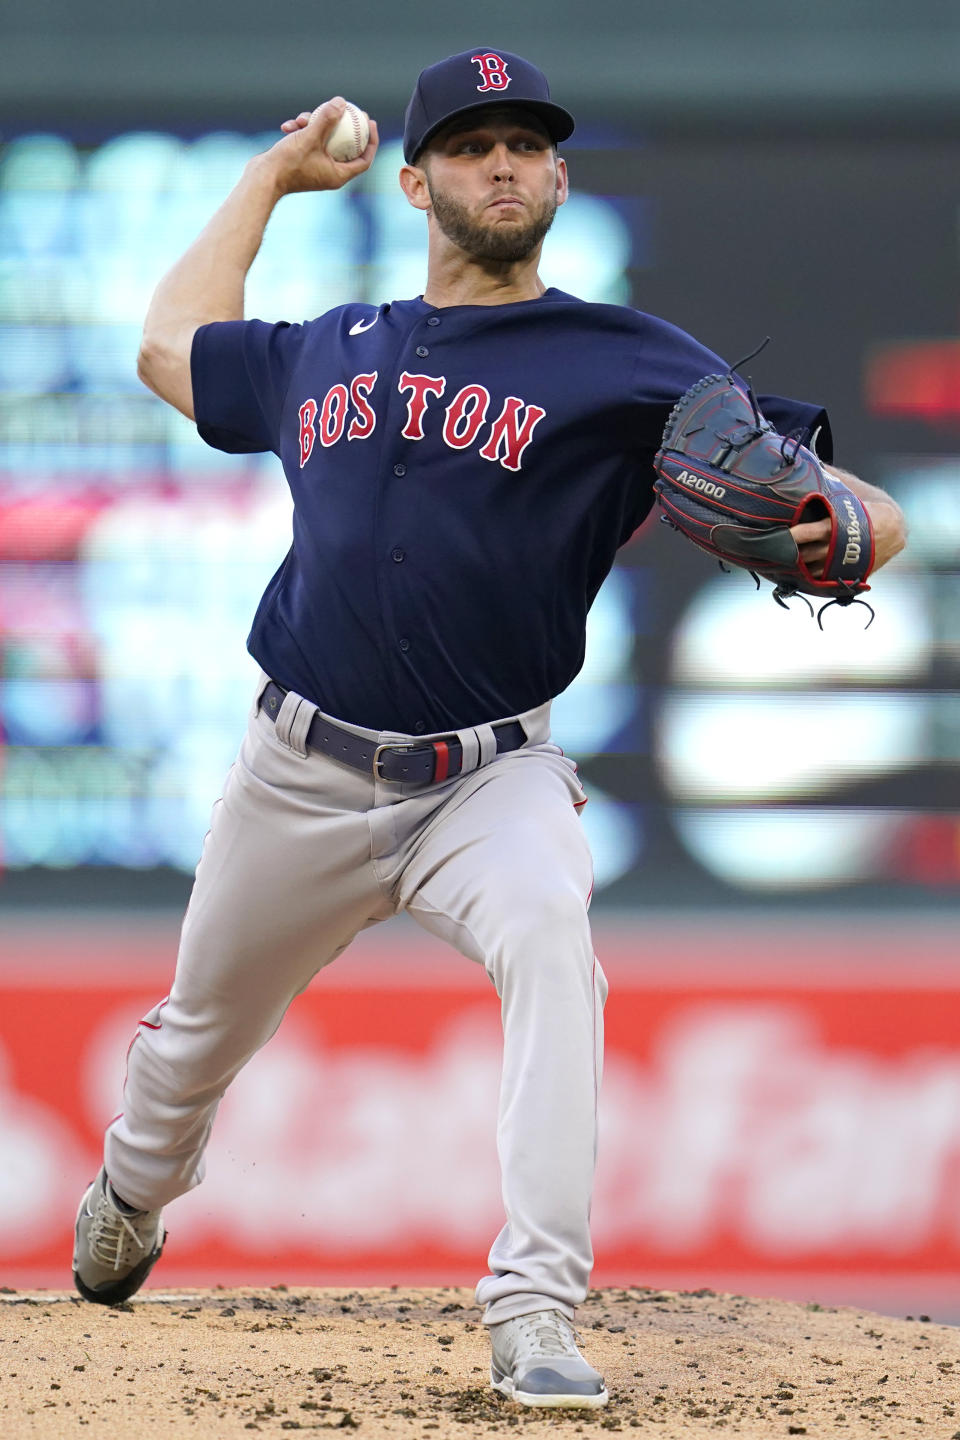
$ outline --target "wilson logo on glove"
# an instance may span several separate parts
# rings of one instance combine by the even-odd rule
[[[719,561],[749,570],[759,585],[761,576],[774,582],[773,598],[781,605],[798,593],[827,599],[816,616],[822,628],[822,612],[832,604],[864,603],[873,620],[873,608],[859,600],[875,558],[869,517],[858,496],[840,481],[824,472],[814,454],[795,435],[783,436],[760,414],[753,392],[732,373],[705,376],[680,398],[670,415],[655,462],[657,500],[664,513],[661,518]],[[790,527],[825,518],[831,522],[828,549],[820,575],[812,575],[800,552]]]
[[[850,496],[842,496],[843,503],[847,513],[849,523],[850,537],[844,551],[844,563],[858,564],[861,556],[861,531],[857,515]]]

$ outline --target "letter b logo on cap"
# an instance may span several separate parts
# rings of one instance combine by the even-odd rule
[[[479,92],[502,91],[508,87],[510,80],[504,60],[496,54],[492,53],[474,55],[471,60],[478,65],[481,77],[481,83],[476,87]]]

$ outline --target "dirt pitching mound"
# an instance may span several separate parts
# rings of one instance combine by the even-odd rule
[[[280,1286],[269,1290],[145,1291],[131,1303],[107,1310],[58,1291],[0,1295],[0,1434],[7,1438],[106,1435],[112,1440],[214,1435],[220,1440],[291,1431],[359,1432],[358,1439],[387,1436],[467,1439],[520,1429],[525,1437],[651,1428],[662,1437],[727,1432],[746,1437],[813,1436],[960,1437],[960,1330],[943,1325],[698,1291],[680,1293],[635,1289],[594,1292],[577,1316],[584,1352],[605,1376],[611,1401],[603,1411],[535,1411],[503,1400],[488,1388],[489,1345],[470,1291],[455,1289],[290,1289]]]

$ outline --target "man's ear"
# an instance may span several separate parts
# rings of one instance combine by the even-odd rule
[[[399,172],[399,179],[400,185],[408,201],[414,208],[425,211],[431,208],[431,200],[427,180],[426,172],[420,167],[411,165],[404,165]]]
[[[556,198],[558,206],[566,202],[569,194],[568,174],[566,164],[563,158],[558,157],[557,162],[557,183]]]

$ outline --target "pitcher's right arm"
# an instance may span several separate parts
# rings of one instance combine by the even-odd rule
[[[138,376],[152,391],[193,421],[194,417],[190,361],[193,338],[198,328],[210,322],[243,319],[245,278],[259,250],[270,214],[283,195],[305,191],[338,189],[370,167],[378,144],[376,123],[371,121],[369,142],[362,156],[350,162],[335,161],[326,151],[326,142],[343,112],[346,101],[337,96],[314,110],[284,123],[285,138],[247,163],[240,181],[191,246],[160,281],[148,308],[138,360]]]

